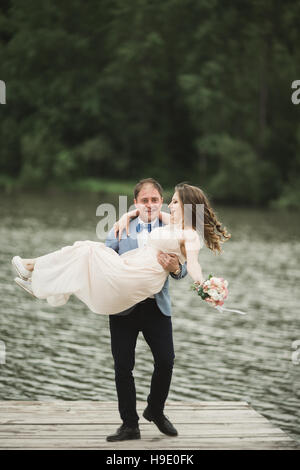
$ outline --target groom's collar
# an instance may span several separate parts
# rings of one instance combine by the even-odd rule
[[[158,217],[157,217],[152,221],[148,222],[144,222],[140,217],[137,217],[137,223],[144,224],[151,224],[151,228],[152,228],[158,225]]]
[[[140,218],[138,217],[136,217],[130,221],[130,231],[133,230],[135,230],[138,223],[145,223],[142,221],[140,222]],[[161,226],[161,227],[164,225],[161,220],[157,217],[154,221],[151,222],[151,229]]]

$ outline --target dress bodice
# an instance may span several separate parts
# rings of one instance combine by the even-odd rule
[[[184,264],[186,260],[180,249],[180,241],[183,240],[183,230],[179,226],[173,225],[166,225],[166,226],[154,228],[150,234],[147,243],[147,245],[156,249],[156,250],[160,250],[166,253],[172,253],[177,255],[181,264]]]

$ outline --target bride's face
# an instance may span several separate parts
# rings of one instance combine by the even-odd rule
[[[163,199],[158,191],[155,187],[150,184],[144,184],[138,194],[137,199],[134,199],[134,203],[136,207],[140,211],[139,216],[146,223],[155,220],[158,216],[162,206]]]
[[[170,216],[170,223],[175,224],[181,224],[183,219],[183,213],[180,200],[179,197],[178,192],[175,192],[172,198],[171,202],[168,207],[169,207],[171,213]]]

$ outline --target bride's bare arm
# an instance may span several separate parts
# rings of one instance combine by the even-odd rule
[[[118,237],[120,242],[123,230],[124,230],[126,229],[126,233],[128,237],[129,235],[129,227],[130,221],[131,219],[136,217],[140,214],[138,209],[134,209],[134,210],[128,212],[124,214],[121,217],[114,225],[114,232],[116,239],[119,231],[119,235]]]
[[[123,230],[127,230],[126,231],[127,236],[129,236],[129,228],[130,220],[138,216],[139,212],[138,208],[128,212],[124,214],[123,215],[114,225],[114,232],[116,239],[119,232],[119,241],[120,241],[122,234]],[[166,212],[162,211],[160,211],[159,215],[159,219],[161,220],[164,225],[168,225],[170,222],[170,214]]]
[[[160,211],[159,215],[159,219],[161,220],[164,225],[169,225],[170,223],[170,214],[166,212],[162,211]]]
[[[187,271],[188,273],[194,281],[201,284],[204,280],[201,267],[199,263],[198,258],[200,247],[200,240],[198,235],[195,230],[190,229],[188,230],[184,230],[184,241],[186,253],[187,265]]]

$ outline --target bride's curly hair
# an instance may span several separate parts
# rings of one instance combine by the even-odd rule
[[[222,228],[222,224],[217,218],[211,206],[207,197],[201,189],[184,182],[176,185],[174,190],[178,193],[181,205],[184,212],[184,218],[186,221],[186,212],[190,207],[190,219],[192,227],[196,230],[198,225],[197,216],[199,217],[198,205],[203,203],[204,211],[201,210],[204,230],[204,239],[206,246],[214,252],[222,253],[221,244],[231,238],[231,234],[227,232],[226,227]]]

